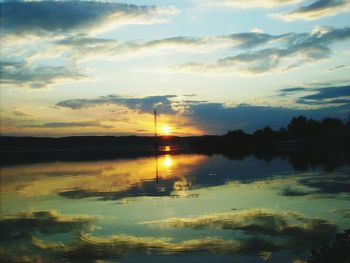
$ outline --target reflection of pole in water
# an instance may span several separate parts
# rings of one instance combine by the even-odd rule
[[[155,155],[156,171],[156,181],[158,184],[158,142],[157,125],[157,115],[156,108],[154,108],[154,149]]]

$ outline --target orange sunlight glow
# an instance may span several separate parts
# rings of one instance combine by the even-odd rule
[[[171,127],[167,125],[163,125],[165,126],[162,126],[161,131],[162,129],[162,134],[166,135],[170,135],[171,133]]]

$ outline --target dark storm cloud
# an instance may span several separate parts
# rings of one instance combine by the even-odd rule
[[[345,40],[350,38],[350,28],[347,27],[343,28],[320,28],[311,33],[291,33],[273,37],[279,40],[280,47],[271,47],[255,51],[249,51],[233,56],[219,59],[213,63],[198,63],[194,62],[180,65],[171,68],[175,71],[205,72],[220,73],[231,73],[238,72],[254,74],[259,74],[275,70],[285,71],[300,66],[305,63],[309,63],[330,57],[331,51],[329,45],[335,42]],[[280,64],[287,58],[292,58],[299,57],[299,60],[289,65],[281,67]],[[242,46],[256,47],[262,42],[260,42],[253,38]],[[269,39],[273,36],[269,35],[264,38]]]
[[[54,33],[61,33],[77,31],[86,33],[89,29],[93,29],[97,27],[101,24],[110,22],[117,23],[121,23],[125,20],[146,16],[154,12],[157,12],[157,8],[153,6],[140,6],[117,3],[98,1],[6,1],[0,3],[1,11],[1,26],[5,33],[9,33],[18,35],[23,34],[31,34],[40,35]]]
[[[278,15],[283,19],[287,20],[302,19],[308,20],[317,19],[321,17],[326,16],[334,15],[340,12],[349,11],[349,0],[318,0],[308,5],[300,7],[293,11],[285,14]]]
[[[36,125],[24,125],[20,127],[33,128],[70,128],[89,127],[95,127],[108,128],[112,128],[112,126],[104,125],[103,125],[98,121],[86,121],[82,122],[57,122],[47,123]]]
[[[145,113],[153,113],[153,109],[156,107],[163,113],[174,113],[172,105],[171,99],[177,97],[176,95],[151,96],[139,98],[131,98],[114,95],[109,95],[107,96],[102,96],[96,99],[77,99],[62,101],[57,103],[56,106],[64,107],[74,109],[78,109],[92,107],[99,105],[107,105],[112,104],[125,106],[130,109],[139,111]]]
[[[5,84],[9,84],[16,87],[33,88],[44,88],[49,86],[53,84],[57,84],[61,82],[67,81],[71,81],[75,80],[84,79],[86,76],[82,73],[74,66],[47,66],[31,67],[28,63],[24,62],[8,61],[1,61],[0,66],[0,74],[1,76],[0,83]]]

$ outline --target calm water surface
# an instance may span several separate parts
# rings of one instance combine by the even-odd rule
[[[297,262],[306,258],[312,248],[316,248],[332,239],[336,233],[350,228],[349,190],[350,186],[350,168],[346,165],[328,172],[318,166],[298,172],[287,161],[276,158],[268,162],[248,156],[242,160],[231,160],[219,155],[209,156],[193,154],[168,155],[157,157],[81,162],[57,162],[1,167],[1,255],[3,259],[24,262],[165,262]]]

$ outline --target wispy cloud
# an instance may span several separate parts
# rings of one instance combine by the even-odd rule
[[[263,33],[264,32],[247,32],[245,33],[241,33],[202,37],[188,37],[182,36],[160,39],[144,42],[121,42],[116,40],[108,39],[95,38],[83,36],[70,36],[55,42],[54,45],[64,51],[68,52],[67,57],[74,60],[84,60],[101,56],[107,59],[110,58],[122,58],[131,57],[139,55],[144,55],[148,53],[154,53],[158,51],[172,51],[198,53],[211,52],[222,49],[235,47],[243,49],[247,49],[272,43],[281,40],[283,36],[275,36]]]
[[[282,19],[286,21],[299,20],[297,19],[304,20],[313,20],[318,19],[322,17],[334,15],[341,12],[350,12],[350,0],[318,0],[306,6],[300,7],[291,12],[278,14],[273,14],[272,16]]]
[[[166,113],[175,113],[172,107],[172,103],[171,99],[177,97],[176,95],[151,96],[139,98],[125,97],[115,95],[109,95],[107,96],[102,96],[96,99],[77,99],[61,101],[56,104],[56,106],[64,107],[74,109],[79,109],[83,108],[92,107],[99,105],[113,104],[125,106],[132,110],[136,110],[140,112],[151,113],[156,106],[161,112]]]
[[[207,8],[212,8],[225,7],[243,9],[264,8],[271,8],[290,5],[296,3],[303,1],[301,0],[263,0],[265,1],[257,0],[206,0],[202,1],[198,1],[200,6]]]
[[[339,66],[335,66],[330,68],[325,71],[327,72],[334,72],[340,70],[346,69],[350,67],[350,65],[337,65]]]
[[[43,66],[33,67],[27,63],[22,61],[21,62],[9,61],[2,61],[0,65],[0,70],[1,76],[0,83],[10,85],[15,87],[32,88],[42,88],[47,87],[54,84],[63,83],[69,81],[75,81],[85,79],[86,75],[80,72],[74,65],[68,66]]]
[[[66,80],[78,80],[86,78],[85,74],[79,71],[76,65],[80,62],[94,58],[113,59],[126,59],[132,57],[154,54],[160,51],[168,53],[175,51],[196,54],[205,52],[212,53],[219,50],[236,53],[235,55],[224,57],[212,62],[191,62],[172,66],[165,71],[170,72],[187,72],[199,74],[224,74],[257,75],[275,72],[283,72],[328,58],[333,54],[329,46],[333,43],[350,39],[350,28],[330,28],[318,28],[310,33],[289,33],[278,35],[273,35],[262,32],[247,32],[214,36],[194,37],[181,36],[147,41],[135,41],[123,42],[112,39],[98,38],[85,35],[72,35],[50,42],[48,52],[41,50],[34,51],[26,57],[30,63],[25,61],[19,62],[13,59],[4,62],[1,66],[3,84],[15,84],[23,87],[40,88],[59,83]],[[42,55],[56,57],[59,53],[67,65],[61,66],[42,66],[38,67],[31,66],[32,61],[39,60]]]
[[[19,117],[31,117],[33,116],[29,114],[24,112],[25,111],[19,110],[16,110],[12,111],[12,114]]]
[[[161,39],[145,42],[119,42],[114,40],[83,37],[70,37],[57,41],[56,45],[67,49],[67,57],[75,60],[82,60],[100,56],[107,58],[124,58],[132,56],[143,55],[161,50],[174,51],[184,51],[193,53],[206,52],[212,52],[221,49],[235,48],[237,50],[245,50],[237,55],[222,58],[210,63],[196,62],[192,62],[174,66],[169,69],[170,72],[187,72],[207,74],[242,74],[257,75],[272,72],[284,72],[301,66],[307,63],[313,63],[330,57],[332,52],[329,46],[335,42],[346,40],[350,38],[350,28],[318,28],[310,33],[290,33],[278,35],[272,35],[261,32],[250,32],[204,37],[177,37]]]
[[[53,122],[35,125],[23,125],[20,127],[29,128],[77,128],[92,127],[111,128],[113,127],[111,126],[101,124],[101,122],[97,121],[83,121],[81,122]]]
[[[337,104],[345,104],[350,105],[350,85],[346,85],[344,86],[327,87],[315,88],[301,88],[303,87],[291,88],[281,89],[280,91],[282,96],[286,96],[291,94],[296,95],[302,95],[297,98],[296,102],[300,104],[313,105]],[[313,94],[304,95],[311,92]]]
[[[193,62],[175,66],[169,70],[173,71],[201,73],[226,74],[235,74],[240,73],[253,75],[279,71],[280,72],[287,71],[293,68],[299,67],[306,63],[312,63],[330,57],[332,53],[329,47],[334,42],[346,40],[350,38],[350,28],[319,28],[310,33],[291,33],[279,36],[279,42],[280,46],[266,48],[255,51],[244,52],[234,56],[222,58],[210,63],[203,63]],[[255,46],[259,46],[260,42],[256,42]]]

